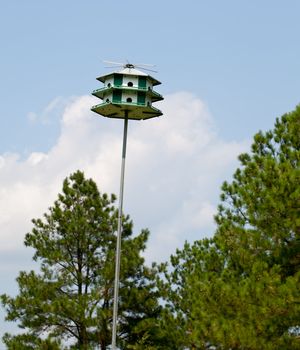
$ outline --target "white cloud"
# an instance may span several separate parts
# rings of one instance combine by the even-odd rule
[[[72,102],[72,98],[68,98],[68,99],[61,97],[57,97],[51,101],[42,111],[37,113],[32,111],[27,114],[27,119],[32,123],[40,123],[46,125],[52,124],[59,117],[59,113],[61,113],[62,108],[66,107],[68,103]]]
[[[151,229],[151,237],[146,255],[149,260],[166,260],[176,247],[181,247],[185,239],[191,241],[212,234],[214,226],[213,219],[221,182],[233,172],[237,164],[236,158],[238,154],[245,150],[247,143],[225,142],[216,133],[213,120],[204,103],[198,98],[188,92],[180,92],[166,97],[159,107],[163,110],[164,116],[146,121],[129,123],[124,206],[124,210],[132,216],[136,229],[147,227]],[[90,112],[90,107],[96,103],[93,97],[84,96],[68,102],[61,117],[61,132],[55,145],[47,153],[33,152],[26,159],[22,159],[16,154],[3,154],[0,158],[0,252],[22,250],[22,244],[25,233],[30,230],[32,218],[41,216],[53,202],[61,188],[63,179],[77,169],[84,170],[87,176],[96,180],[102,192],[113,192],[118,194],[119,184],[123,123],[119,120],[107,119]],[[63,103],[59,98],[46,108],[48,118],[52,110]]]

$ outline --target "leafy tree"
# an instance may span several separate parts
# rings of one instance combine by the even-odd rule
[[[61,346],[60,342],[56,341],[52,341],[51,339],[41,339],[31,334],[31,335],[27,334],[23,334],[15,336],[10,336],[9,334],[5,334],[3,338],[4,342],[7,346],[8,349],[19,350],[60,350]]]
[[[63,349],[106,349],[111,340],[111,333],[115,252],[117,220],[117,211],[114,206],[115,196],[110,197],[106,194],[100,194],[94,181],[85,178],[82,172],[78,171],[64,180],[62,193],[42,219],[33,220],[33,230],[25,236],[25,245],[35,250],[34,260],[40,263],[40,273],[21,271],[18,277],[19,293],[15,298],[5,295],[0,296],[7,313],[6,320],[19,322],[19,326],[25,330],[24,334],[15,336],[6,334],[3,339],[9,349],[55,349],[59,346]],[[150,334],[154,340],[156,331],[155,320],[160,312],[154,278],[154,270],[145,266],[141,253],[145,248],[149,233],[146,229],[136,236],[132,238],[132,223],[127,215],[123,218],[122,237],[122,251],[120,281],[119,326],[118,330],[119,346],[125,350]]]
[[[212,344],[211,327],[212,327],[210,314],[206,313],[208,303],[215,300],[217,290],[214,289],[215,282],[222,272],[224,268],[224,260],[213,241],[208,239],[205,239],[192,244],[185,243],[184,248],[176,251],[176,254],[172,255],[170,261],[171,267],[166,264],[160,266],[161,271],[164,273],[164,278],[159,281],[161,292],[166,302],[161,326],[164,331],[169,334],[169,349],[206,349]]]
[[[219,212],[216,218],[218,225],[218,230],[215,238],[227,258],[228,267],[234,271],[234,280],[239,286],[239,300],[244,302],[243,308],[246,312],[240,318],[239,322],[248,330],[247,324],[252,325],[252,337],[262,341],[257,348],[255,344],[251,348],[272,349],[291,349],[300,347],[299,338],[290,336],[293,327],[299,325],[300,303],[299,289],[300,275],[300,147],[300,105],[294,112],[285,115],[276,121],[274,130],[265,133],[261,132],[255,135],[251,154],[243,154],[239,157],[243,168],[236,170],[232,184],[224,183],[221,198],[223,203],[219,207]]]
[[[208,349],[212,347],[219,349],[300,349],[300,341],[296,330],[300,323],[300,270],[300,106],[293,112],[277,119],[274,130],[265,133],[261,132],[255,135],[251,153],[240,155],[241,166],[235,173],[232,183],[225,182],[222,187],[221,202],[216,219],[218,227],[214,238],[210,241],[205,240],[186,245],[171,258],[171,269],[165,269],[164,279],[160,281],[166,302],[166,316],[163,325],[167,331],[169,323],[176,332],[174,349]]]
[[[239,158],[242,164],[242,168],[237,170],[234,176],[234,181],[230,184],[224,182],[221,197],[223,204],[219,206],[219,213],[216,218],[218,225],[218,236],[224,250],[230,253],[232,263],[235,264],[235,268],[243,270],[252,264],[240,258],[246,253],[247,258],[258,256],[270,265],[279,264],[283,275],[287,277],[296,273],[300,266],[300,243],[299,239],[300,231],[300,166],[300,106],[293,112],[283,116],[281,120],[277,119],[274,130],[264,133],[260,132],[255,135],[252,147],[252,154],[242,154]],[[236,253],[239,259],[233,259]]]

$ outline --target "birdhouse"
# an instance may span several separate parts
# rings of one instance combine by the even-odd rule
[[[161,84],[160,82],[151,76],[135,68],[135,66],[131,64],[124,65],[122,70],[110,73],[97,78],[97,79],[105,85],[101,88],[93,91],[92,94],[102,100],[102,103],[92,107],[91,110],[103,116],[111,118],[126,118],[136,120],[143,120],[161,116],[162,112],[158,109],[152,106],[152,103],[163,100],[163,97],[158,93],[153,90],[154,86]]]

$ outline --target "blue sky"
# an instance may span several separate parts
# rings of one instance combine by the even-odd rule
[[[57,120],[46,126],[29,124],[27,117],[29,112],[39,113],[47,104],[58,96],[65,97],[86,94],[96,86],[95,76],[104,72],[101,60],[105,59],[137,62],[155,63],[159,72],[159,77],[163,83],[161,92],[165,94],[183,90],[192,92],[205,101],[216,119],[219,131],[227,138],[238,138],[247,137],[260,129],[270,128],[275,117],[294,108],[299,102],[298,92],[300,87],[299,72],[299,17],[300,4],[297,0],[281,1],[215,1],[152,1],[146,4],[140,1],[113,2],[95,1],[10,1],[2,1],[0,17],[1,64],[2,128],[0,152],[47,149],[54,143],[57,132]]]
[[[56,197],[64,177],[79,168],[95,179],[103,191],[118,193],[122,126],[120,122],[98,117],[88,110],[95,101],[89,92],[101,86],[94,78],[108,72],[101,60],[140,62],[156,64],[158,72],[155,77],[163,83],[157,90],[166,97],[160,107],[165,115],[157,120],[129,124],[128,162],[126,170],[125,209],[134,219],[136,229],[149,226],[152,234],[146,256],[148,260],[166,260],[171,252],[186,240],[192,241],[213,234],[213,219],[222,181],[230,177],[238,164],[236,160],[238,154],[248,149],[250,141],[255,132],[272,128],[275,118],[293,109],[300,101],[300,47],[299,43],[300,25],[299,18],[300,2],[294,0],[236,1],[157,1],[145,2],[133,0],[109,2],[99,1],[10,1],[1,1],[0,22],[1,76],[0,198],[1,292],[16,293],[14,280],[19,270],[32,267],[29,251],[22,246],[23,235],[31,228],[30,220],[46,211]],[[0,320],[0,333],[11,328]]]

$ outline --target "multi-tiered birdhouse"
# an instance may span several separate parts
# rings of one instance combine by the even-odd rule
[[[137,120],[142,120],[151,118],[161,116],[162,112],[158,109],[152,106],[152,103],[163,100],[163,97],[158,93],[153,90],[154,86],[161,84],[158,80],[143,72],[138,70],[131,64],[126,64],[121,71],[113,72],[97,78],[100,82],[104,83],[104,87],[93,91],[92,94],[104,101],[102,103],[92,107],[91,110],[103,116],[113,118],[125,118]]]

